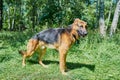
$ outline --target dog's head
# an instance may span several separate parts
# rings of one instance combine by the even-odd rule
[[[77,18],[76,20],[75,18],[73,25],[73,29],[76,30],[79,36],[83,36],[83,37],[87,35],[87,30],[86,29],[87,23]]]

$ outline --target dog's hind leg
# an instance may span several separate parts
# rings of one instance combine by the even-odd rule
[[[39,64],[46,68],[49,67],[43,63],[42,60],[42,59],[46,52],[46,48],[47,47],[43,46],[38,49],[39,53]]]
[[[27,50],[26,53],[25,51],[23,55],[22,66],[25,66],[25,61],[26,57],[28,57],[32,56],[32,55],[38,46],[38,40],[30,39],[27,46]]]

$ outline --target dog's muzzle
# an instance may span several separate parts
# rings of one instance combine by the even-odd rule
[[[83,36],[83,37],[87,35],[89,33],[86,31],[79,30],[77,31],[79,35],[79,36]]]

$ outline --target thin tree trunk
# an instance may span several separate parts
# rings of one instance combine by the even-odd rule
[[[12,29],[11,28],[11,24],[10,13],[10,8],[8,8],[8,30]]]
[[[113,0],[111,0],[110,7],[110,9],[107,21],[106,27],[108,28],[109,23],[111,15],[112,8]]]
[[[100,4],[99,2],[100,6],[99,10],[100,16],[99,20],[100,32],[101,36],[104,37],[106,36],[106,29],[104,19],[104,0],[100,0]]]
[[[37,22],[36,20],[37,25],[39,25],[39,21],[40,13],[39,9],[37,9],[37,20],[36,18]]]
[[[23,22],[23,12],[22,12],[24,4],[23,6],[23,0],[20,0],[20,14],[21,18],[20,16],[19,27],[19,31],[22,31],[22,26],[21,26]]]
[[[0,31],[3,27],[2,22],[3,24],[2,19],[3,7],[3,0],[0,0]]]
[[[95,22],[95,28],[99,27],[98,26],[99,16],[98,13],[99,15],[99,10],[98,5],[99,7],[98,3],[99,5],[99,0],[96,0],[96,22],[95,20],[96,24]]]
[[[13,31],[14,29],[14,23],[15,21],[13,17],[12,22],[11,30]]]
[[[120,0],[119,0],[116,7],[113,19],[110,30],[110,36],[111,36],[115,33],[117,26],[118,21],[120,13]]]
[[[16,8],[14,8],[14,10],[12,22],[11,30],[15,30],[15,16]]]
[[[32,9],[33,7],[32,12],[32,29],[34,32],[35,24],[35,16],[36,12],[35,14],[36,6],[35,8],[36,2],[33,2],[32,5]]]
[[[23,10],[25,10],[25,6],[26,0],[20,0],[20,14],[21,18],[20,16],[19,27],[19,31],[22,31],[25,25],[24,24],[24,15]]]
[[[32,30],[34,30],[35,26],[35,5],[33,3],[33,8],[32,19]]]

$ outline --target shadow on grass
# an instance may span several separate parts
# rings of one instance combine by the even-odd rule
[[[95,68],[95,65],[90,64],[78,63],[67,62],[68,68],[71,69],[75,69],[84,67],[89,69],[90,70],[94,72]]]
[[[14,55],[8,54],[0,54],[0,63],[9,61],[14,58]]]
[[[71,70],[84,67],[89,69],[90,70],[94,72],[95,68],[95,65],[91,64],[77,63],[68,62],[66,63],[68,68],[69,69],[73,69]],[[59,62],[57,61],[45,60],[42,62],[46,64],[46,65],[50,64],[54,64],[55,63],[59,64]],[[33,64],[38,64],[38,62],[33,60],[29,60],[27,61]]]
[[[0,51],[2,49],[7,49],[9,47],[0,47]]]
[[[14,32],[4,31],[6,32],[2,32],[0,35],[0,40],[1,38],[0,42],[6,43],[4,44],[6,45],[10,45],[10,46],[15,48],[19,46],[24,45],[25,41],[28,40],[29,40],[29,38],[33,35],[31,34],[35,34],[34,33],[30,31],[28,32],[29,31],[23,32],[17,32],[19,31]]]

